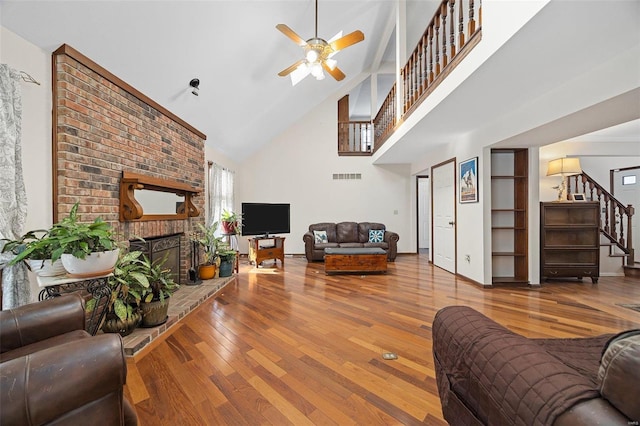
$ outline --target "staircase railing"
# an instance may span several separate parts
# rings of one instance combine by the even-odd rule
[[[625,264],[632,265],[634,261],[634,253],[632,233],[632,218],[635,212],[634,206],[630,205],[625,206],[587,174],[583,170],[583,174],[568,177],[568,194],[575,193],[584,193],[586,197],[594,201],[598,201],[601,205],[600,228],[602,234],[625,254],[626,259]],[[626,235],[625,232],[625,222],[626,224]]]

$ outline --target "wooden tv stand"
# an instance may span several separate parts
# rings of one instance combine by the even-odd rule
[[[284,237],[278,237],[274,236],[272,237],[263,237],[249,238],[249,262],[254,263],[256,267],[263,261],[268,259],[272,259],[275,261],[279,259],[283,267],[284,263]]]

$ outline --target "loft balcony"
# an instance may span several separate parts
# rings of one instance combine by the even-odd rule
[[[482,34],[482,8],[481,1],[467,0],[442,0],[404,66],[396,70],[396,80],[374,118],[368,121],[360,120],[350,120],[348,95],[338,102],[338,155],[343,156],[370,156],[378,150],[396,129],[433,91],[480,41]]]

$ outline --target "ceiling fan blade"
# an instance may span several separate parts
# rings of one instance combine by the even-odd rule
[[[277,24],[276,28],[300,46],[303,47],[307,45],[306,41],[301,38],[301,37],[285,24]]]
[[[330,43],[329,44],[333,51],[336,52],[364,40],[364,35],[361,31],[357,30],[349,34]]]
[[[323,60],[322,65],[323,69],[332,76],[335,80],[340,81],[345,78],[345,74],[338,68],[336,67],[332,70]]]
[[[295,70],[302,64],[306,61],[302,59],[295,63],[278,73],[278,75],[283,77],[286,76]]]

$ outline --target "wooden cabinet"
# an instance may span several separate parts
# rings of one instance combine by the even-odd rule
[[[280,260],[282,265],[284,265],[284,237],[261,237],[257,238],[249,238],[249,261],[255,264],[256,268],[262,261],[269,259]]]
[[[528,187],[528,149],[491,149],[491,207],[492,245],[492,284],[509,284],[528,283]]]
[[[600,257],[599,236],[599,202],[541,202],[541,224],[540,228],[541,240],[540,246],[541,278],[574,277],[581,279],[585,277],[590,277],[593,283],[597,283],[599,275],[599,261]]]

